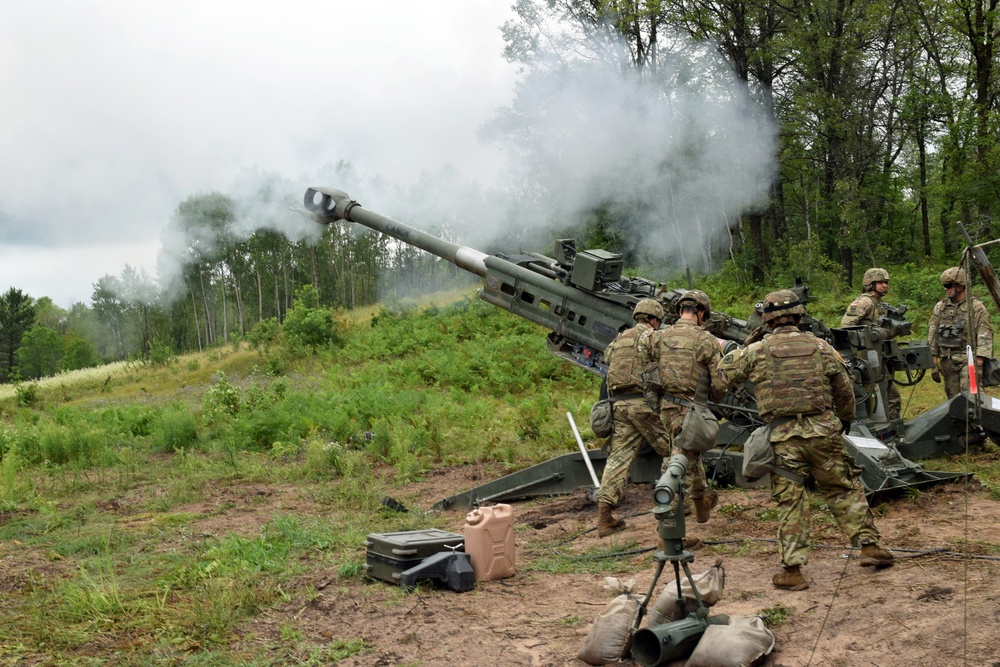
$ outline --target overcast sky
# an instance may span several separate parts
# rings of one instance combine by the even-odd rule
[[[283,0],[174,0],[154,3],[117,0],[5,2],[0,33],[0,292],[14,286],[35,298],[48,296],[65,309],[78,300],[89,305],[94,283],[104,274],[118,275],[127,263],[155,275],[160,232],[179,202],[196,193],[228,190],[241,170],[255,167],[305,182],[325,164],[347,159],[361,171],[406,183],[445,164],[486,175],[500,159],[476,141],[476,130],[513,96],[516,69],[502,58],[501,24],[512,16],[508,0]]]

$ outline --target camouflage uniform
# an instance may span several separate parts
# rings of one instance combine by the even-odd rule
[[[967,295],[963,293],[962,301],[954,303],[947,297],[939,301],[933,309],[929,323],[928,342],[932,356],[937,358],[947,397],[950,398],[962,391],[967,391],[969,387],[967,369],[968,363],[966,345],[974,345],[975,363],[977,378],[982,376],[982,358],[993,357],[993,334],[992,323],[984,305],[978,298],[972,297],[970,305],[966,303]],[[972,324],[970,332],[968,325],[970,320]],[[971,313],[966,312],[971,305]]]
[[[772,426],[770,438],[775,450],[776,466],[814,482],[814,492],[826,503],[837,522],[855,546],[877,544],[879,536],[855,468],[845,449],[841,435],[841,420],[848,421],[854,419],[855,407],[852,385],[842,360],[830,345],[793,325],[780,325],[762,340],[724,357],[717,370],[729,384],[750,380],[754,383],[761,417]],[[803,566],[808,561],[810,524],[809,507],[804,486],[776,474],[771,474],[772,498],[778,503],[779,517],[778,535],[783,567]]]
[[[841,321],[841,327],[868,325],[877,326],[885,311],[885,307],[881,302],[881,295],[873,290],[869,290],[860,295],[852,301]],[[892,378],[891,371],[885,365],[882,372],[889,374],[889,381],[886,393],[886,412],[889,420],[896,420],[900,418],[902,401],[899,390]]]
[[[642,383],[641,374],[650,360],[650,340],[654,330],[648,323],[642,321],[618,336],[605,351],[605,358],[608,363],[607,383],[611,397],[635,394],[635,397],[616,401],[613,408],[614,430],[610,451],[602,477],[598,497],[599,503],[607,503],[614,508],[620,501],[629,471],[644,439],[659,454],[665,456],[669,455],[669,439],[656,411],[650,408],[642,394]]]
[[[706,399],[715,402],[721,400],[726,392],[726,386],[721,378],[715,371],[722,357],[717,339],[710,333],[691,321],[680,319],[673,325],[652,334],[651,357],[658,364],[664,395],[705,405]],[[672,455],[683,454],[689,461],[685,482],[686,497],[694,501],[703,497],[708,486],[700,452],[682,449],[674,444],[674,439],[679,431],[688,408],[665,399],[660,402],[660,417],[669,439]],[[708,391],[698,396],[699,385],[707,375],[709,383]],[[669,461],[665,457],[664,466]]]

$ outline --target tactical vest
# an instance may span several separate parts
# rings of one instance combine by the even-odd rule
[[[767,421],[786,416],[816,414],[833,407],[832,393],[826,377],[817,341],[808,335],[797,333],[775,334],[763,340],[761,353],[766,359],[767,377],[756,381],[756,396],[761,413]]]
[[[656,342],[659,352],[659,369],[664,393],[680,398],[691,398],[698,388],[705,370],[697,363],[696,354],[697,340],[699,328],[672,326],[658,332]]]
[[[612,395],[628,392],[641,391],[642,385],[641,374],[648,362],[646,358],[640,359],[638,348],[641,335],[650,335],[653,331],[646,327],[636,326],[622,333],[610,344],[606,353],[611,356],[610,365],[606,377],[608,388]]]
[[[877,325],[880,317],[884,314],[886,307],[879,299],[866,292],[859,296],[852,302],[852,306],[856,304],[860,307],[863,300],[868,302],[869,311],[859,320],[858,324],[862,325],[866,324]]]
[[[966,319],[962,307],[944,309],[939,320],[936,341],[937,346],[951,351],[966,347],[965,332]]]

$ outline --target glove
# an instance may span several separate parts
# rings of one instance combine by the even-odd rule
[[[842,434],[849,434],[851,429],[851,420],[841,420],[842,430]]]
[[[936,383],[941,383],[941,376],[937,368],[934,368],[931,372],[931,376],[932,380]]]

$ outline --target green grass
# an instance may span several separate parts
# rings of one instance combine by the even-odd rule
[[[0,664],[99,664],[93,655],[113,656],[122,664],[249,665],[328,664],[372,649],[358,637],[337,637],[312,645],[293,622],[278,626],[275,635],[252,650],[234,648],[249,622],[292,599],[319,595],[301,580],[319,569],[343,587],[364,577],[363,543],[368,533],[448,527],[439,514],[389,512],[380,501],[389,495],[415,505],[398,490],[442,466],[474,464],[493,470],[517,470],[577,448],[564,414],[572,412],[584,438],[594,444],[586,419],[600,383],[598,377],[553,358],[545,349],[545,330],[469,297],[451,303],[438,302],[421,311],[412,303],[345,314],[336,342],[308,353],[275,347],[264,353],[233,347],[182,357],[159,366],[121,365],[37,383],[34,400],[24,406],[14,391],[0,395],[0,555],[20,568],[7,572],[0,602]],[[530,575],[615,573],[649,567],[645,544],[613,538],[581,550],[577,545],[538,543],[531,530],[518,525],[519,539],[529,546],[517,569]],[[971,470],[991,494],[1000,500],[1000,461],[958,458],[927,463],[928,470]],[[940,386],[926,381],[902,394],[907,417],[943,400]],[[708,283],[719,294],[717,307],[741,316],[755,298],[728,284]],[[720,554],[771,548],[748,542],[712,548]],[[832,313],[851,292],[822,298],[816,306]],[[224,519],[258,511],[266,517],[230,528]],[[790,611],[773,607],[769,624],[785,620]],[[751,510],[734,504],[718,511],[736,516]],[[404,607],[411,598],[400,592],[387,603]],[[756,518],[773,521],[773,510],[762,509]],[[996,553],[995,546],[975,544],[977,552]],[[565,625],[577,628],[580,617],[566,617]],[[827,527],[819,513],[817,531]]]

